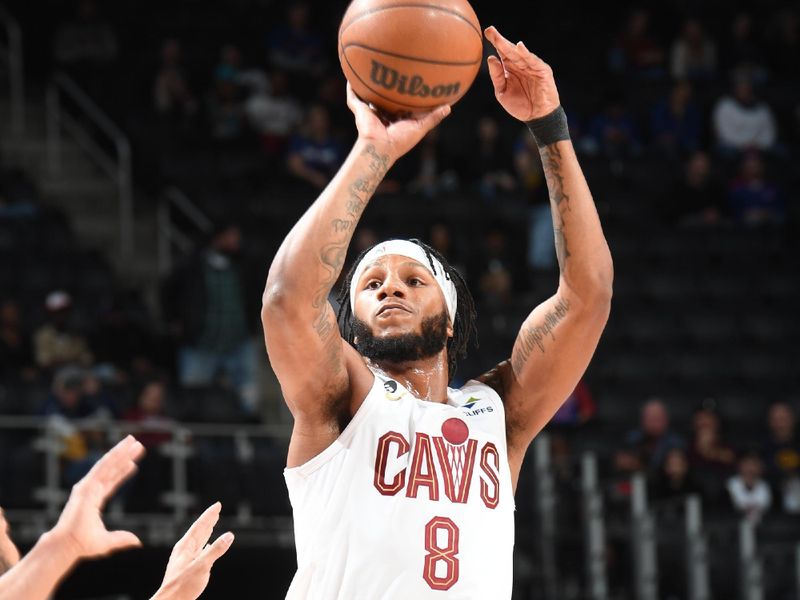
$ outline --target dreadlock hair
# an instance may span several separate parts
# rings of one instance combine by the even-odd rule
[[[471,337],[473,347],[478,348],[476,320],[477,314],[475,303],[473,298],[462,275],[436,250],[418,239],[413,238],[408,241],[415,243],[423,249],[429,261],[431,270],[436,274],[436,268],[432,257],[439,261],[445,270],[445,275],[454,285],[457,295],[457,306],[456,313],[453,323],[453,336],[449,338],[446,345],[448,365],[448,377],[451,381],[456,371],[458,358],[467,357],[467,350]],[[336,298],[339,305],[337,318],[341,334],[346,341],[355,347],[353,325],[353,316],[350,301],[350,292],[351,282],[356,268],[363,258],[372,248],[368,248],[360,253],[356,258],[342,283]]]

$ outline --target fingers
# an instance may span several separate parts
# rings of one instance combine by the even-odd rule
[[[505,70],[500,60],[495,56],[491,56],[487,58],[489,72],[495,92],[498,96],[505,91],[507,83]]]
[[[81,492],[91,494],[94,500],[102,502],[108,498],[119,486],[136,471],[136,462],[144,453],[144,446],[130,435],[119,442],[96,463],[82,481],[76,486]]]
[[[187,551],[192,554],[192,559],[199,552],[208,541],[215,526],[219,519],[221,508],[221,502],[216,502],[205,510],[191,526],[175,546],[175,551]]]
[[[503,61],[507,61],[522,70],[529,70],[533,72],[543,72],[550,69],[549,65],[536,55],[529,50],[522,41],[515,44],[511,42],[499,33],[495,27],[491,26],[485,29],[485,35],[487,39],[495,48]]]
[[[109,552],[114,552],[125,549],[142,547],[143,545],[139,538],[134,534],[129,531],[113,531],[108,533],[108,542]]]
[[[421,119],[420,124],[422,128],[428,131],[434,128],[448,116],[450,115],[452,109],[450,105],[443,105],[428,113]]]
[[[231,532],[226,532],[215,540],[212,544],[206,546],[201,554],[200,559],[202,561],[210,568],[221,556],[225,554],[232,544],[234,540],[234,534]]]

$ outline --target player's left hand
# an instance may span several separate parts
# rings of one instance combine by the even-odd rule
[[[7,571],[19,562],[20,558],[20,554],[17,548],[11,539],[9,533],[9,527],[2,509],[0,507],[0,575]]]
[[[495,27],[491,26],[485,30],[486,39],[496,48],[498,56],[489,56],[488,67],[497,100],[510,115],[524,122],[546,116],[561,105],[555,83],[552,68],[540,58],[529,51],[521,41],[514,44],[500,34]]]

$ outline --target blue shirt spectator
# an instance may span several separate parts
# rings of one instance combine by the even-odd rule
[[[342,146],[330,133],[329,119],[326,109],[321,106],[314,106],[308,112],[305,126],[302,132],[292,137],[289,143],[287,163],[290,172],[297,177],[319,190],[323,189],[334,175],[344,159],[344,152]]]
[[[663,99],[654,107],[651,118],[651,124],[654,141],[660,149],[670,155],[693,152],[698,148],[701,134],[701,118],[699,110],[692,100],[692,92],[691,87],[685,80],[675,84],[668,97]]]
[[[742,224],[755,226],[767,224],[774,224],[783,222],[785,218],[785,208],[779,188],[765,177],[763,161],[757,152],[749,152],[743,157],[739,176],[732,182],[729,192],[729,204],[734,217]]]

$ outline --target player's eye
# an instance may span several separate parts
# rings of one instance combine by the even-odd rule
[[[366,289],[374,290],[379,288],[381,284],[382,283],[378,280],[374,279],[367,281]]]
[[[408,280],[409,285],[416,286],[422,285],[424,283],[419,278],[413,277]]]

